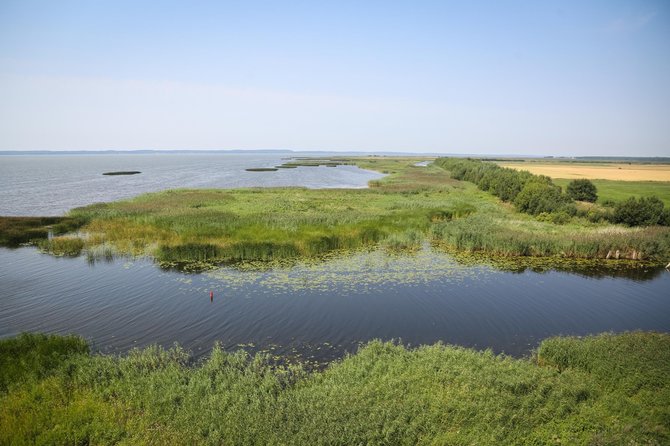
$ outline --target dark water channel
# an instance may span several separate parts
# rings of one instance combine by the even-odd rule
[[[670,331],[670,273],[664,270],[642,271],[632,278],[559,272],[503,272],[487,267],[463,267],[445,255],[427,252],[411,258],[390,259],[376,252],[266,272],[242,272],[228,267],[211,273],[191,274],[162,270],[148,260],[120,259],[91,263],[85,257],[55,258],[28,247],[12,250],[0,248],[0,338],[26,331],[76,333],[88,338],[99,351],[118,352],[151,344],[169,346],[177,342],[198,356],[206,353],[217,340],[227,349],[265,350],[281,355],[298,355],[305,359],[327,361],[355,351],[359,343],[376,338],[401,339],[404,344],[417,345],[440,341],[520,356],[528,353],[543,338],[559,334],[582,335],[606,331],[645,330]]]

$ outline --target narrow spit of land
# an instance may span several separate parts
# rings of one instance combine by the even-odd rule
[[[479,253],[506,258],[603,259],[610,257],[625,258],[665,265],[670,258],[670,228],[657,226],[628,228],[589,218],[599,205],[588,205],[584,212],[556,223],[549,218],[536,217],[522,213],[471,183],[452,179],[449,171],[437,165],[415,166],[421,158],[362,157],[333,159],[331,163],[346,163],[388,174],[385,178],[370,182],[370,188],[315,190],[296,188],[262,188],[223,190],[176,190],[146,194],[130,200],[88,206],[72,210],[67,217],[69,222],[81,222],[79,233],[56,237],[40,243],[43,250],[57,254],[71,254],[84,250],[91,256],[117,254],[148,255],[165,264],[213,264],[225,262],[266,261],[319,256],[328,252],[378,246],[391,250],[414,250],[427,242],[463,253]],[[310,164],[305,159],[295,165]]]

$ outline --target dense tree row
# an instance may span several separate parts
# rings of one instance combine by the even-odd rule
[[[576,212],[574,202],[571,198],[561,192],[561,188],[553,183],[549,177],[531,174],[530,172],[501,167],[493,163],[469,159],[441,158],[436,160],[436,164],[450,171],[452,178],[475,183],[481,189],[499,197],[503,201],[513,203],[518,210],[533,215],[537,215],[541,213],[556,213],[561,212],[573,216]]]
[[[598,199],[596,186],[587,179],[580,179],[570,182],[565,193],[546,176],[534,175],[529,172],[500,167],[494,163],[470,159],[448,158],[439,158],[434,162],[439,166],[451,172],[452,178],[474,183],[481,189],[499,197],[503,201],[513,203],[518,210],[542,218],[549,214],[550,220],[564,222],[576,214],[575,200],[590,202],[594,202]],[[670,209],[665,209],[662,201],[656,197],[646,197],[638,198],[632,197],[614,205],[613,209],[596,212],[597,220],[605,220],[630,226],[670,225]]]

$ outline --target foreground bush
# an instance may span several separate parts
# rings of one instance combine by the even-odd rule
[[[42,338],[44,343],[10,340],[0,341],[0,350],[11,344],[15,362],[33,358],[23,373],[40,379],[23,379],[15,374],[9,391],[0,391],[0,444],[14,444],[352,444],[667,444],[670,440],[670,336],[666,334],[630,333],[583,338],[555,338],[542,342],[536,359],[517,359],[440,344],[411,350],[387,343],[372,342],[353,355],[321,372],[306,373],[298,367],[272,367],[264,356],[248,357],[242,353],[228,354],[215,347],[208,360],[193,366],[181,348],[136,350],[122,357],[83,354],[77,348],[58,356],[58,364],[33,359],[52,356],[48,348],[57,338]],[[3,373],[9,362],[2,362]]]

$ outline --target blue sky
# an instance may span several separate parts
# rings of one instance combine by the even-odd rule
[[[0,150],[173,149],[250,149],[267,148],[503,154],[670,156],[670,1],[503,1],[479,2],[419,1],[257,2],[21,1],[0,0]]]

